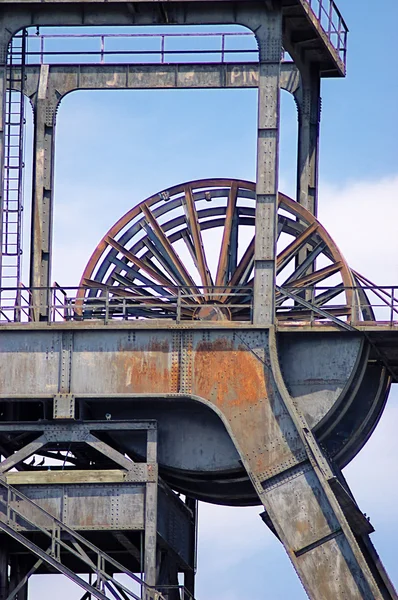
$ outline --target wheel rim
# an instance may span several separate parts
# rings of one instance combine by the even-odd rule
[[[140,318],[172,317],[176,310],[176,297],[182,294],[180,319],[219,320],[250,320],[253,283],[255,200],[255,183],[228,179],[214,179],[189,182],[167,189],[148,198],[134,207],[113,225],[95,249],[83,273],[79,298],[103,298],[106,288],[116,299],[127,295],[129,302],[128,316]],[[283,194],[279,194],[277,221],[277,275],[276,312],[279,319],[304,321],[317,314],[300,304],[300,298],[310,298],[312,305],[340,318],[351,320],[357,313],[358,300],[348,288],[354,286],[352,274],[344,258],[328,233],[315,217],[296,202]],[[308,288],[315,285],[323,288],[311,293]],[[289,290],[290,298],[284,295],[283,290]]]

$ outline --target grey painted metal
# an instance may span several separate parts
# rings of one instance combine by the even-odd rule
[[[154,422],[125,422],[120,426],[135,432],[142,430],[147,432],[146,464],[142,465],[144,476],[136,479],[134,463],[104,443],[96,444],[95,448],[126,468],[126,476],[124,483],[111,482],[114,472],[104,471],[97,483],[83,483],[80,475],[70,471],[62,486],[47,478],[33,485],[31,476],[21,473],[22,477],[13,478],[18,485],[18,490],[9,486],[3,477],[0,482],[0,528],[40,557],[40,562],[47,562],[80,585],[80,579],[72,576],[67,564],[62,562],[58,547],[74,555],[92,568],[103,581],[106,587],[113,585],[123,598],[136,596],[117,584],[105,571],[105,565],[110,562],[110,568],[119,572],[126,570],[107,556],[75,534],[77,530],[96,531],[115,531],[118,537],[121,530],[133,531],[140,530],[145,531],[146,583],[142,588],[143,598],[162,598],[156,590],[156,544],[158,530],[165,543],[177,553],[186,569],[192,572],[194,565],[191,549],[195,543],[195,534],[192,525],[192,512],[162,483],[162,502],[158,512],[157,505],[157,445],[156,426]],[[47,438],[46,442],[55,445],[60,441],[70,441],[69,448],[73,448],[73,443],[91,443],[93,436],[88,433],[89,429],[107,431],[119,429],[118,423],[106,422],[86,424],[65,421],[63,425],[35,424],[19,424],[26,431],[41,430]],[[39,547],[27,537],[33,528],[51,536],[51,556],[57,560],[57,566],[48,560]],[[23,460],[32,452],[32,443],[15,454],[13,464],[8,459],[1,463],[3,473],[12,469],[17,459]],[[164,524],[177,521],[182,538],[176,538],[173,529]],[[101,559],[100,563],[91,560],[84,548],[92,553],[96,552]],[[72,539],[73,550],[66,541],[65,533]],[[19,584],[20,589],[25,585],[27,579],[24,575]],[[153,584],[148,583],[152,576]],[[58,530],[64,532],[62,537]],[[4,520],[5,509],[7,516]]]
[[[95,588],[70,570],[62,561],[61,548],[72,554],[88,567],[93,570],[101,580],[115,585],[116,589],[120,587],[127,592],[129,597],[135,600],[139,600],[139,597],[123,586],[104,570],[107,563],[118,572],[123,572],[137,582],[142,583],[136,576],[74,531],[53,516],[20,492],[7,485],[4,481],[0,481],[0,486],[2,493],[0,497],[1,510],[0,515],[0,528],[11,537],[16,540],[54,569],[63,574],[100,600],[106,600],[106,595],[100,589]],[[46,552],[22,533],[20,525],[21,519],[51,539],[50,549]],[[99,558],[95,564],[85,552],[80,552],[61,539],[61,532],[67,535],[69,540],[73,540],[80,546],[91,551]],[[32,507],[32,512],[27,515],[25,511],[27,506]],[[9,510],[12,504],[12,510],[4,515],[4,507]],[[40,522],[43,516],[45,521],[44,525]],[[4,489],[6,493],[6,500],[4,496]]]
[[[70,394],[58,394],[54,396],[53,415],[54,419],[73,419],[75,416],[75,401],[74,397]]]
[[[347,403],[347,392],[351,382],[361,370],[360,361],[366,368],[369,349],[365,344],[366,352],[362,355],[363,340],[360,335],[354,338],[339,335],[323,337],[319,336],[310,338],[305,334],[293,340],[291,335],[279,336],[278,354],[281,367],[289,393],[299,405],[310,427],[315,428],[329,412],[341,402]]]
[[[111,420],[100,424],[90,423],[90,429],[94,434],[97,430],[118,431],[118,438],[129,445],[131,425],[116,420],[129,418],[129,411],[134,410],[134,418],[157,418],[165,433],[167,445],[161,436],[159,450],[161,464],[180,469],[201,471],[234,468],[239,466],[236,451],[219,421],[211,412],[199,410],[200,406],[188,402],[192,389],[189,379],[192,363],[192,352],[211,332],[205,329],[188,331],[178,327],[161,330],[132,329],[132,324],[123,329],[104,326],[93,329],[72,328],[71,390],[77,401],[89,402],[95,418],[105,418],[106,413],[111,413]],[[330,426],[335,422],[327,416],[334,406],[347,401],[350,394],[349,383],[356,377],[362,378],[367,355],[363,353],[364,344],[360,333],[335,332],[331,335],[318,333],[298,335],[294,333],[280,335],[280,358],[286,382],[293,397],[297,399],[312,427],[326,418]],[[61,329],[37,331],[33,324],[18,332],[1,331],[3,351],[0,356],[1,399],[16,403],[26,399],[52,401],[58,390],[61,376],[60,361],[63,350]],[[220,329],[211,333],[225,340],[243,340],[250,330],[240,328]],[[9,423],[0,425],[0,431],[46,430],[45,424],[37,423],[27,426]],[[144,368],[170,374],[160,383],[143,384],[148,372]],[[178,453],[184,430],[193,444],[187,444],[184,453]],[[61,440],[62,427],[51,424],[52,437]],[[150,347],[151,362],[140,362]],[[82,440],[89,430],[79,425]],[[173,349],[181,345],[181,360]],[[360,396],[353,394],[356,406],[361,404]],[[168,410],[168,401],[174,401],[174,411]],[[43,418],[37,413],[35,418]]]
[[[244,493],[232,487],[231,502],[255,495],[267,510],[267,518],[286,548],[310,598],[348,597],[352,600],[397,598],[394,590],[380,566],[368,537],[370,528],[341,479],[339,468],[324,455],[311,428],[318,427],[326,442],[346,430],[364,380],[370,347],[347,325],[344,344],[327,345],[325,355],[333,358],[344,346],[346,362],[333,361],[336,380],[319,403],[320,387],[313,384],[313,351],[301,340],[305,365],[300,377],[289,365],[285,380],[292,388],[291,396],[281,375],[274,328],[275,306],[276,218],[278,164],[279,104],[282,44],[290,43],[289,51],[295,60],[301,53],[291,34],[298,18],[304,30],[315,35],[315,50],[307,47],[307,63],[315,62],[316,77],[328,67],[333,74],[344,73],[339,48],[335,49],[305,0],[284,8],[284,3],[171,3],[159,10],[155,3],[137,11],[122,3],[78,6],[47,1],[33,7],[16,1],[0,12],[0,37],[4,43],[19,27],[34,24],[152,24],[168,22],[179,24],[236,22],[255,30],[260,56],[257,85],[259,90],[257,188],[254,297],[254,327],[160,327],[152,326],[109,328],[109,305],[104,325],[63,327],[53,324],[47,331],[31,328],[0,331],[3,344],[0,356],[0,377],[10,420],[20,418],[21,398],[45,397],[44,406],[33,401],[23,408],[32,420],[50,415],[68,417],[62,426],[36,424],[39,439],[21,448],[13,434],[21,425],[10,424],[8,431],[16,451],[2,465],[4,473],[35,452],[45,452],[45,445],[75,443],[93,448],[126,469],[128,482],[124,483],[126,491],[145,485],[145,561],[145,596],[155,598],[157,555],[157,433],[154,427],[147,429],[147,444],[133,441],[131,433],[117,422],[103,428],[113,441],[111,445],[94,436],[95,426],[73,422],[75,396],[79,413],[87,407],[94,418],[131,418],[152,410],[151,417],[161,416],[159,458],[166,457],[161,467],[177,489],[194,485],[195,469],[205,474],[196,496],[206,495],[206,485],[219,486],[213,472],[243,479]],[[49,87],[49,67],[40,68],[38,92],[31,97],[36,109],[35,140],[36,164],[35,170],[31,283],[45,288],[36,293],[34,321],[48,320],[48,299],[43,298],[50,280],[54,119],[56,103]],[[61,562],[61,547],[93,569],[85,539],[46,512],[40,514],[51,523],[52,534],[38,520],[32,524],[51,539],[53,553],[46,552],[20,531],[15,518],[26,519],[18,503],[40,510],[1,479],[0,486],[7,491],[6,516],[0,522],[0,527],[45,562],[64,573],[98,598],[105,598],[104,588],[113,585],[114,598],[125,598],[128,591],[109,577],[104,567],[107,560],[116,570],[122,568],[95,547],[89,548],[97,557],[97,591]],[[298,178],[299,201],[316,211],[316,152],[318,133],[313,111],[319,97],[318,78],[308,84],[300,68],[302,92]],[[196,432],[206,453],[195,465],[196,438],[167,447],[168,422],[164,410],[167,401],[175,403],[174,426],[196,405],[201,416]],[[352,453],[368,435],[381,410],[388,376],[377,371],[373,379],[381,384],[366,396],[367,407],[358,418],[361,431],[350,431],[351,440],[357,436]],[[177,575],[172,554],[166,559],[169,581]],[[122,454],[126,452],[145,459],[145,470]],[[104,485],[102,495],[116,507],[116,495]],[[68,491],[52,483],[59,496],[68,507]],[[101,516],[105,503],[100,494],[93,509]],[[209,73],[196,73],[199,86],[209,83]],[[208,452],[218,449],[221,466],[210,461]],[[306,299],[293,296],[293,300],[313,309]],[[61,530],[71,536],[72,546],[60,537]],[[299,262],[303,273],[310,267],[305,257]],[[86,495],[91,483],[80,486],[78,494]],[[105,394],[112,398],[112,409],[107,409]],[[291,92],[301,93],[290,77]],[[336,455],[344,455],[345,446],[336,448]],[[203,433],[215,436],[210,442]]]
[[[83,484],[85,483],[58,485],[18,485],[18,489],[27,497],[75,531],[105,531],[116,530],[139,531],[144,530],[145,487],[135,483],[124,482],[120,483]],[[42,527],[48,527],[48,517],[44,514],[35,518],[35,522]],[[20,530],[30,531],[32,527],[28,524],[20,524]],[[26,516],[30,516],[30,512],[27,508]]]
[[[294,95],[296,100],[298,111],[298,121],[299,127],[298,131],[297,186],[297,201],[317,217],[318,187],[319,137],[321,109],[320,84],[320,74],[308,67],[304,67],[301,73],[301,84]]]
[[[91,65],[83,64],[59,65],[53,64],[49,66],[49,84],[51,91],[51,96],[56,93],[54,101],[59,102],[63,96],[75,90],[104,89],[181,89],[242,88],[258,88],[259,78],[259,68],[257,63],[231,62],[232,63],[154,64],[109,64]],[[281,62],[280,86],[293,94],[300,86],[300,74],[293,62]],[[40,67],[27,65],[25,69],[26,73],[26,80],[24,90],[27,96],[33,98],[37,95]]]
[[[157,506],[158,499],[157,494],[157,480],[147,483],[146,487],[145,496],[145,552],[144,556],[145,574],[145,582],[148,586],[155,587],[157,580]],[[148,469],[157,470],[157,434],[156,430],[148,430],[147,435],[147,455],[146,459],[148,464]]]
[[[56,104],[48,93],[48,83],[49,69],[48,65],[42,65],[40,70],[37,94],[34,104],[34,165],[32,207],[31,263],[30,278],[31,287],[50,286],[52,245],[53,195],[54,169],[54,142],[55,110]],[[48,298],[44,290],[33,292],[33,303],[36,307],[33,316],[35,320],[42,320],[47,318]]]
[[[275,383],[266,392],[272,395],[272,412],[268,403],[253,403],[251,413],[243,412],[235,401],[236,412],[230,415],[226,405],[217,412],[233,442],[259,496],[301,576],[310,595],[315,596],[321,588],[325,598],[340,593],[334,582],[338,577],[340,589],[351,589],[353,597],[381,598],[377,591],[376,585],[357,545],[348,520],[329,486],[335,475],[323,457],[300,410],[300,403],[292,404],[278,372],[275,343],[268,346],[268,333],[260,330],[256,332],[247,328],[245,332],[237,329],[236,343],[243,344],[249,354],[268,370],[268,378],[275,377]],[[152,345],[151,355],[157,364],[154,352],[154,336],[172,337],[173,333],[165,331],[157,334],[135,330],[133,340],[131,331],[113,332],[104,328],[100,331],[74,332],[71,372],[71,392],[78,396],[79,389],[92,396],[95,402],[97,389],[104,393],[127,393],[129,386],[139,384],[142,376],[136,371],[132,379],[126,378],[126,365],[132,365],[137,349],[142,355],[146,338]],[[186,356],[181,367],[180,380],[186,393],[194,394],[201,384],[196,366],[200,344],[215,344],[220,335],[225,339],[226,333],[213,330],[205,333],[190,331],[183,333],[183,346]],[[343,381],[352,379],[352,371],[361,352],[361,345],[355,333],[354,345],[347,351],[353,368],[349,370],[344,362],[333,362]],[[65,427],[52,425],[53,431],[46,431],[53,441],[66,440]],[[299,494],[302,511],[292,515],[291,498],[293,492]],[[341,561],[334,564],[337,571],[329,572],[328,553],[341,554]],[[90,425],[77,424],[75,440],[87,439],[87,429]],[[197,402],[214,409],[215,396],[196,398]],[[321,570],[326,582],[318,580],[314,575],[314,564],[323,564]],[[280,451],[273,455],[265,442],[272,438]],[[264,448],[253,463],[252,444]],[[283,439],[278,440],[278,431],[273,424],[275,417],[282,428]],[[124,367],[119,376],[109,377],[118,363]],[[46,341],[39,335],[43,350],[54,335],[50,330]],[[110,422],[101,425],[117,432],[120,424]],[[38,430],[49,429],[45,424],[31,424]],[[177,452],[189,453],[186,442]],[[36,358],[40,361],[43,356],[36,344]],[[313,524],[307,528],[299,525],[309,519]],[[164,342],[159,346],[159,359],[165,349]],[[257,466],[268,456],[263,469],[259,471]],[[306,362],[308,370],[313,362],[309,355]],[[14,360],[19,361],[20,352],[13,352]],[[116,416],[117,406],[113,402],[112,413]],[[26,333],[20,337],[26,348]],[[331,354],[332,350],[325,340],[326,351]],[[146,380],[151,385],[156,384],[156,378]],[[353,591],[358,584],[362,596]],[[263,423],[268,423],[269,430],[263,431]],[[234,356],[234,344],[229,348]],[[155,499],[147,496],[154,506]],[[326,512],[327,521],[320,516]],[[336,343],[336,352],[342,349]],[[241,416],[238,422],[233,414]],[[309,375],[303,372],[304,381]],[[306,384],[311,391],[311,381]],[[250,431],[250,436],[245,435],[244,431]],[[15,345],[15,333],[11,343]],[[213,363],[221,363],[217,357]],[[349,332],[335,335],[346,336]],[[146,519],[151,521],[152,512]],[[204,374],[205,380],[212,376]],[[30,427],[22,424],[18,428]],[[240,369],[244,366],[241,358]],[[286,446],[286,438],[291,441]],[[316,398],[317,389],[313,390]]]
[[[277,205],[279,158],[278,148],[279,140],[280,98],[280,67],[282,51],[282,16],[280,12],[267,13],[267,20],[257,32],[257,37],[259,45],[259,85],[258,108],[257,159],[256,192],[256,230],[254,260],[254,279],[253,320],[255,324],[266,326],[273,324],[275,316],[276,241]]]

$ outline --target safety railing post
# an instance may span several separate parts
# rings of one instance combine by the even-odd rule
[[[105,45],[105,40],[104,35],[101,35],[100,40],[100,49],[101,47],[100,55],[100,62],[101,64],[104,63]]]
[[[44,37],[42,36],[40,36],[40,64],[43,64],[44,62]]]
[[[165,43],[165,36],[163,33],[161,36],[161,61],[162,65],[164,63]]]
[[[314,323],[314,311],[312,307],[312,302],[311,300],[311,304],[310,321],[310,326],[313,327]],[[314,290],[314,294],[315,292],[315,288],[313,288]]]
[[[333,24],[333,12],[334,6],[332,1],[330,1],[329,9],[329,13],[328,32],[328,37],[331,41],[332,28]]]
[[[178,325],[181,321],[181,289],[182,288],[178,287],[177,294],[177,302],[176,321]]]
[[[109,319],[109,288],[107,285],[105,292],[105,318],[104,320],[106,325],[108,323]]]
[[[350,321],[351,325],[356,319],[355,310],[355,299],[356,289],[353,287],[351,287],[351,314],[350,312],[351,317]]]
[[[222,34],[221,39],[221,63],[224,63],[225,61],[225,36],[226,35]]]

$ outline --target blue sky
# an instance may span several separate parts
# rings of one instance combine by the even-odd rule
[[[70,94],[62,103],[58,115],[55,198],[54,279],[65,285],[76,285],[90,253],[109,226],[130,207],[150,194],[185,180],[216,176],[253,179],[255,174],[256,96],[253,90],[179,91],[152,92],[81,92]],[[339,0],[339,6],[350,29],[347,79],[323,81],[320,183],[320,216],[353,266],[381,284],[398,284],[396,227],[398,188],[398,117],[398,86],[395,73],[398,6],[395,0],[384,0],[377,5],[369,0]],[[200,520],[198,600],[234,600],[251,597],[270,600],[301,599],[306,597],[282,548],[258,517],[259,509],[241,510],[202,506]],[[398,567],[396,559],[398,485],[395,434],[398,423],[398,394],[394,389],[378,429],[366,447],[346,470],[346,475],[363,510],[370,515],[377,532],[372,536],[393,580],[398,588]],[[292,97],[282,94],[282,117],[280,190],[293,195],[295,186],[296,110]],[[33,579],[30,600],[41,600],[51,580]],[[66,583],[58,595],[59,600],[73,597]]]

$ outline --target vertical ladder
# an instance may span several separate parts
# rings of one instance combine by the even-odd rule
[[[22,246],[23,181],[24,165],[24,135],[25,123],[23,87],[25,76],[25,63],[27,34],[26,29],[22,31],[12,38],[9,48],[6,75],[6,94],[4,144],[4,177],[2,227],[2,257],[0,267],[1,297],[3,310],[0,315],[0,319],[13,320],[20,320],[20,293]]]

